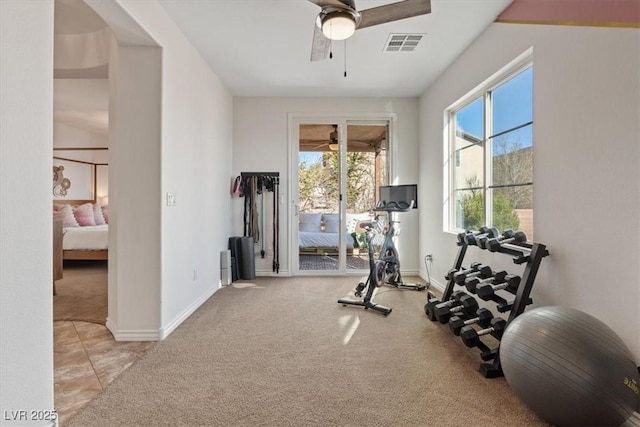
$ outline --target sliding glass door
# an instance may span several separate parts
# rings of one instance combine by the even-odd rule
[[[329,274],[350,272],[361,273],[368,270],[369,244],[361,224],[372,220],[372,209],[377,201],[379,185],[387,185],[389,173],[389,127],[387,121],[372,121],[357,122],[346,120],[335,120],[322,123],[315,122],[295,123],[293,130],[296,136],[295,169],[297,187],[293,193],[292,243],[297,244],[296,256],[291,257],[293,274]]]

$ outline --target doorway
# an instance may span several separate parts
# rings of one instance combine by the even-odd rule
[[[60,241],[55,250],[60,271],[55,277],[54,288],[58,290],[53,299],[54,320],[106,323],[108,308],[108,275],[109,205],[109,58],[112,34],[110,26],[83,0],[55,0],[54,5],[54,38],[55,42],[53,75],[53,185],[52,192],[54,219],[58,219]]]
[[[373,220],[373,209],[377,201],[379,186],[388,184],[390,172],[390,120],[354,120],[342,118],[334,120],[303,120],[292,125],[295,145],[292,149],[292,198],[292,249],[291,263],[293,275],[342,274],[361,274],[369,269],[369,246],[362,223]],[[380,238],[374,239],[372,249],[382,240],[382,228],[376,232]]]

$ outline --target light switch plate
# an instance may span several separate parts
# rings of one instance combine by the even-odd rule
[[[176,197],[175,193],[167,192],[166,195],[166,205],[169,206],[176,206]]]

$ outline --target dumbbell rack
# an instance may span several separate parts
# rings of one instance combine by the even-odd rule
[[[520,283],[515,294],[515,298],[511,303],[496,295],[492,300],[497,303],[496,310],[501,313],[510,312],[507,321],[507,326],[518,316],[523,313],[527,305],[533,303],[530,294],[543,257],[550,255],[544,244],[524,242],[522,243],[512,243],[508,245],[502,245],[494,252],[504,254],[513,257],[514,264],[519,265],[525,264]],[[493,361],[489,363],[481,363],[479,370],[485,378],[495,378],[503,375],[499,356],[499,346],[492,349],[481,341],[478,347],[482,352],[481,357],[484,362]],[[451,271],[463,271],[462,265],[469,245],[464,241],[458,240],[459,249]],[[456,284],[453,275],[449,273],[447,284],[443,292],[441,301],[447,301],[451,299]],[[472,293],[467,294],[475,297]]]

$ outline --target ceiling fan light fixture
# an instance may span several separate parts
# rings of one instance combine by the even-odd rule
[[[339,147],[339,144],[337,143],[330,143],[328,146],[331,151],[338,151]]]
[[[356,30],[357,22],[357,16],[349,11],[344,11],[340,10],[338,11],[330,11],[320,17],[322,31],[325,37],[332,40],[343,40],[352,36]]]

